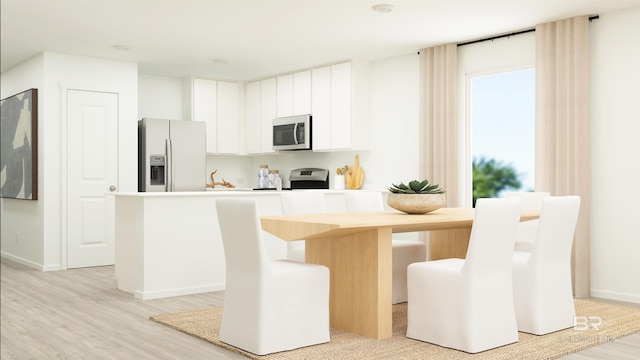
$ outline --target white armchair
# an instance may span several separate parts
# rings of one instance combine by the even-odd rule
[[[580,205],[580,198],[576,196],[555,196],[544,198],[541,208],[537,235],[530,252],[515,251],[513,257],[513,269],[514,299],[518,331],[541,335],[574,326],[575,311],[571,280],[571,252]]]
[[[530,251],[533,245],[536,235],[539,221],[536,219],[534,220],[526,221],[519,223],[518,232],[514,248],[517,251]],[[542,202],[544,198],[550,196],[550,192],[516,192],[506,191],[504,196],[508,198],[511,197],[520,198],[522,201],[522,211],[541,211]]]
[[[521,203],[519,199],[483,199],[477,201],[466,259],[455,258],[415,263],[408,266],[408,314],[407,337],[471,353],[475,353],[519,341],[513,301],[512,268],[513,247],[520,215]]]
[[[283,215],[284,214],[325,213],[325,202],[324,193],[312,191],[291,191],[281,193],[281,202]],[[299,240],[295,241],[287,241],[287,259],[303,262],[305,261],[305,240]]]
[[[412,263],[417,262],[426,261],[426,244],[417,241],[403,240],[392,240],[392,304],[407,302],[407,266]],[[382,194],[378,192],[366,191],[345,191],[346,210],[350,212],[355,211],[361,212],[372,211],[384,211],[384,204]]]
[[[255,200],[245,199],[218,199],[216,203],[217,214],[224,247],[226,266],[226,291],[220,333],[220,340],[233,346],[258,355],[263,355],[326,342],[330,342],[329,325],[329,269],[323,266],[286,260],[269,261],[264,244],[258,210]]]

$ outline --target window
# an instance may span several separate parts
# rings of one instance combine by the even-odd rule
[[[517,172],[527,178],[522,177],[522,191],[532,189],[534,185],[534,172],[535,137],[534,133],[535,121],[534,109],[535,97],[535,32],[522,34],[470,44],[458,47],[458,111],[460,128],[460,152],[464,159],[460,164],[459,173],[465,175],[460,181],[461,206],[473,206],[473,159],[486,150],[486,157],[500,155],[500,161],[518,166]],[[530,159],[522,162],[512,156],[526,148],[530,155],[523,157]],[[513,126],[521,124],[525,115],[529,115],[528,120],[523,121],[528,124],[528,130],[516,130]],[[529,105],[522,105],[522,96],[530,100]],[[523,139],[516,140],[520,135],[528,136],[527,145]],[[516,103],[520,106],[520,110],[511,109]],[[509,120],[500,120],[504,115]]]
[[[535,69],[528,69],[496,73],[488,75],[470,77],[471,148],[473,172],[473,190],[474,204],[476,197],[500,197],[503,190],[533,191],[534,187],[535,155]]]

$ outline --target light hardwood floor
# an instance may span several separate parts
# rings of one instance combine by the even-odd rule
[[[1,328],[0,359],[222,359],[247,359],[241,356],[149,320],[150,315],[191,310],[223,304],[224,291],[143,301],[117,289],[113,266],[87,268],[50,272],[40,272],[2,257],[0,270],[1,278]],[[620,339],[615,343],[609,343],[565,357],[570,360],[607,359],[638,359],[640,352],[640,332]]]

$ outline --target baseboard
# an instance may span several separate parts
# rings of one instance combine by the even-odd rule
[[[49,271],[54,271],[61,270],[61,266],[59,264],[55,265],[43,265],[32,261],[27,259],[22,258],[6,252],[0,252],[0,256],[2,257],[21,264],[33,269],[44,272]]]
[[[29,267],[36,270],[41,271],[43,271],[43,267],[42,265],[23,258],[5,252],[1,252],[0,255],[2,257]]]
[[[48,271],[54,271],[61,270],[61,266],[59,264],[55,265],[43,265],[14,255],[9,253],[4,252],[0,252],[0,256],[2,257],[21,264],[36,270],[45,272]]]
[[[218,283],[220,284],[215,284],[203,286],[198,286],[182,288],[161,290],[151,291],[143,291],[135,290],[133,294],[135,298],[143,300],[147,300],[161,298],[178,296],[196,294],[201,293],[218,291],[225,290],[225,283]]]
[[[636,295],[609,291],[593,289],[591,289],[590,292],[591,297],[598,298],[613,300],[618,301],[627,302],[636,304],[640,304],[640,295]]]

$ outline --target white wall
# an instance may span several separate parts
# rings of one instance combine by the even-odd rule
[[[45,184],[51,177],[45,171],[45,165],[50,159],[48,148],[42,140],[50,127],[45,114],[45,102],[47,97],[44,91],[44,55],[40,54],[3,73],[0,83],[1,98],[5,98],[31,88],[38,88],[38,194],[39,200],[0,199],[0,243],[2,256],[6,256],[29,266],[43,270],[44,258],[44,204],[49,198],[50,193],[46,191]],[[58,147],[54,152],[60,152]]]
[[[591,28],[591,184],[591,290],[592,296],[640,303],[640,281],[636,278],[640,272],[640,230],[637,225],[639,216],[640,192],[640,99],[640,42],[636,39],[640,31],[640,8],[599,15],[600,19],[593,22]]]
[[[180,78],[157,76],[153,76],[140,74],[138,78],[139,89],[138,98],[138,120],[144,118],[158,118],[176,120],[183,120],[182,98],[182,90],[183,84]]]
[[[2,94],[21,88],[18,92],[34,86],[39,89],[39,200],[24,205],[8,198],[2,200],[2,255],[44,271],[66,268],[66,221],[64,209],[66,208],[65,187],[66,174],[63,139],[66,126],[66,89],[75,89],[110,92],[119,94],[118,153],[118,190],[123,191],[137,191],[137,125],[136,121],[138,88],[137,83],[137,64],[92,58],[50,53],[44,53],[2,74]],[[14,243],[17,235],[20,242]]]

